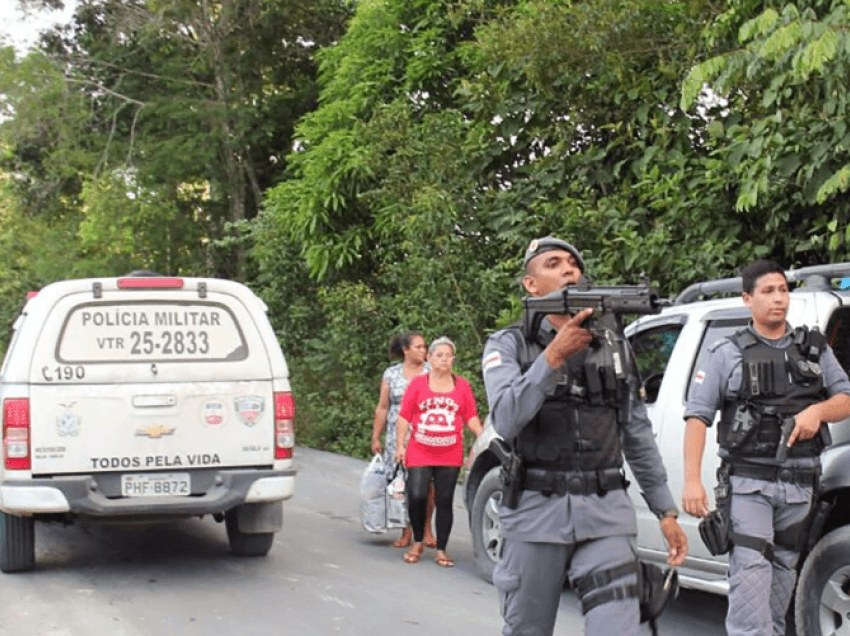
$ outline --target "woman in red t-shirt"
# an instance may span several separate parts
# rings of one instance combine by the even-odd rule
[[[413,531],[413,543],[403,558],[406,563],[417,563],[424,550],[423,542],[428,485],[433,477],[436,490],[437,563],[445,568],[455,565],[445,551],[453,520],[452,506],[458,476],[463,460],[463,424],[478,437],[482,430],[472,389],[465,379],[451,372],[456,347],[446,336],[433,340],[429,349],[430,372],[411,380],[403,398],[397,424],[397,440],[396,461],[404,460],[408,470],[406,489],[411,527]],[[409,427],[413,429],[405,454],[404,441]]]

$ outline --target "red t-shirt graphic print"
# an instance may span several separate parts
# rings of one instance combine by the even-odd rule
[[[431,391],[427,374],[411,380],[403,399],[399,415],[411,423],[411,434],[406,455],[406,465],[410,467],[423,466],[461,466],[463,459],[463,443],[462,432],[464,423],[477,416],[477,410],[473,393],[469,384],[463,377],[455,376],[455,387],[448,394]]]

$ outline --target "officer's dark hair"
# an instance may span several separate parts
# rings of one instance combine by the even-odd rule
[[[412,330],[391,337],[389,342],[388,353],[390,359],[399,358],[403,358],[404,354],[404,349],[410,347],[412,340],[416,337],[422,337],[421,333]]]
[[[755,288],[758,279],[767,274],[778,273],[785,277],[784,269],[777,263],[771,260],[763,259],[759,259],[746,267],[741,271],[742,279],[742,285],[744,293],[752,294]]]

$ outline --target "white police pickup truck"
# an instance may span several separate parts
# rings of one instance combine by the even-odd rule
[[[28,571],[35,566],[34,521],[72,521],[78,518],[109,522],[153,522],[208,514],[225,523],[232,553],[245,556],[265,556],[282,524],[282,501],[294,494],[293,435],[294,406],[285,359],[267,318],[265,304],[244,285],[226,280],[156,276],[143,273],[124,277],[60,281],[30,296],[15,320],[0,374],[2,453],[0,468],[0,571]]]
[[[674,498],[680,499],[684,482],[683,456],[684,406],[688,391],[708,346],[747,325],[750,316],[741,299],[741,278],[732,278],[694,284],[677,297],[673,305],[652,316],[646,316],[630,324],[625,331],[633,347],[655,436],[662,454]],[[816,546],[801,560],[800,573],[788,636],[825,636],[850,633],[850,420],[830,425],[833,442],[823,453],[822,497],[836,503]],[[788,281],[800,283],[791,295],[788,322],[793,326],[818,327],[827,337],[842,367],[850,370],[850,290],[840,290],[839,280],[850,276],[850,263],[809,267],[787,272]],[[500,500],[498,461],[487,448],[495,433],[489,424],[472,449],[470,467],[463,486],[477,566],[484,577],[492,581],[492,570],[499,555],[501,538],[495,504]],[[681,586],[724,595],[729,590],[725,579],[727,557],[713,557],[704,545],[697,530],[698,519],[683,514],[678,518],[689,539],[690,555],[678,572]],[[640,496],[635,479],[630,475],[630,493],[635,504],[638,523],[638,547],[641,559],[665,566],[666,549],[657,519]],[[712,509],[715,472],[718,465],[716,438],[711,432],[707,439],[702,474]],[[702,298],[726,294],[732,296],[707,301]]]

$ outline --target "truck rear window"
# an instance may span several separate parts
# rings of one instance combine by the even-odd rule
[[[94,302],[77,305],[66,316],[56,347],[56,360],[65,363],[100,363],[171,362],[218,362],[243,360],[248,356],[248,350],[242,329],[232,311],[222,303],[198,301],[126,301],[122,302]]]

